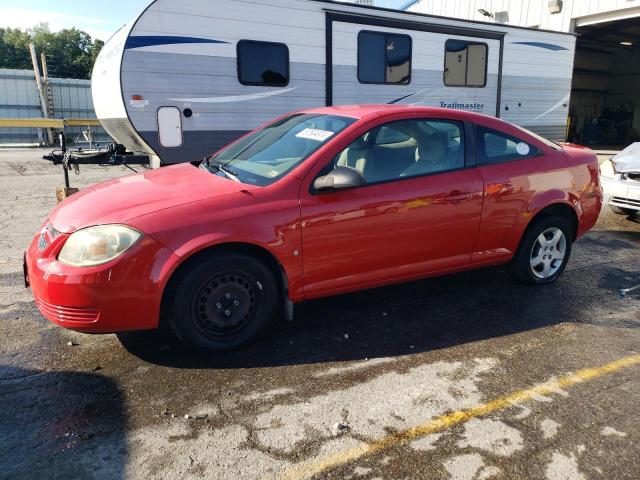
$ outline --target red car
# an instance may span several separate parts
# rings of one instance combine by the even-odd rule
[[[182,341],[191,346],[210,350],[227,349],[243,345],[264,331],[276,314],[291,316],[294,302],[485,266],[509,263],[516,279],[532,285],[554,282],[567,265],[573,241],[594,226],[603,201],[596,156],[588,149],[558,145],[498,119],[466,112],[425,107],[368,105],[311,109],[284,116],[250,133],[196,165],[187,163],[109,181],[83,190],[54,208],[25,254],[25,275],[41,313],[53,323],[82,332],[98,333],[153,329],[167,322]]]

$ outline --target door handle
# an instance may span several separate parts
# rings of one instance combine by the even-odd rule
[[[472,195],[470,192],[461,192],[458,190],[454,190],[449,193],[445,198],[446,201],[455,204],[459,203],[463,201],[471,199]]]
[[[515,185],[510,182],[500,183],[488,184],[485,188],[485,196],[490,195],[501,195],[513,193],[515,189]]]

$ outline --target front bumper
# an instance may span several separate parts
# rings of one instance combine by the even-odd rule
[[[32,290],[36,305],[45,318],[62,327],[87,333],[107,333],[132,330],[154,329],[158,326],[163,283],[161,277],[163,266],[175,260],[175,254],[154,239],[144,236],[129,250],[111,262],[95,267],[74,267],[58,262],[57,256],[68,235],[60,234],[50,242],[42,242],[43,229],[33,240],[24,257],[25,282]]]
[[[602,177],[601,181],[603,189],[605,203],[611,205],[623,208],[640,211],[640,182],[615,178],[615,179]]]

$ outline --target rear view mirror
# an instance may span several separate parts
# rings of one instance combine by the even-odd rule
[[[355,187],[360,186],[366,183],[363,175],[357,170],[349,167],[339,166],[326,175],[316,178],[314,182],[313,186],[316,191],[327,191]]]

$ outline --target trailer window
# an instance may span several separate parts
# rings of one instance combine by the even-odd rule
[[[484,87],[486,84],[487,60],[488,46],[483,43],[472,42],[457,40],[447,40],[445,44],[444,84],[447,86],[464,87]]]
[[[367,31],[361,31],[358,36],[358,80],[362,83],[387,84],[406,84],[410,83],[411,72],[412,40],[410,36]]]
[[[280,87],[288,85],[289,81],[289,53],[287,45],[280,43],[264,42],[260,41],[240,40],[237,45],[238,80],[244,85],[265,86]]]

